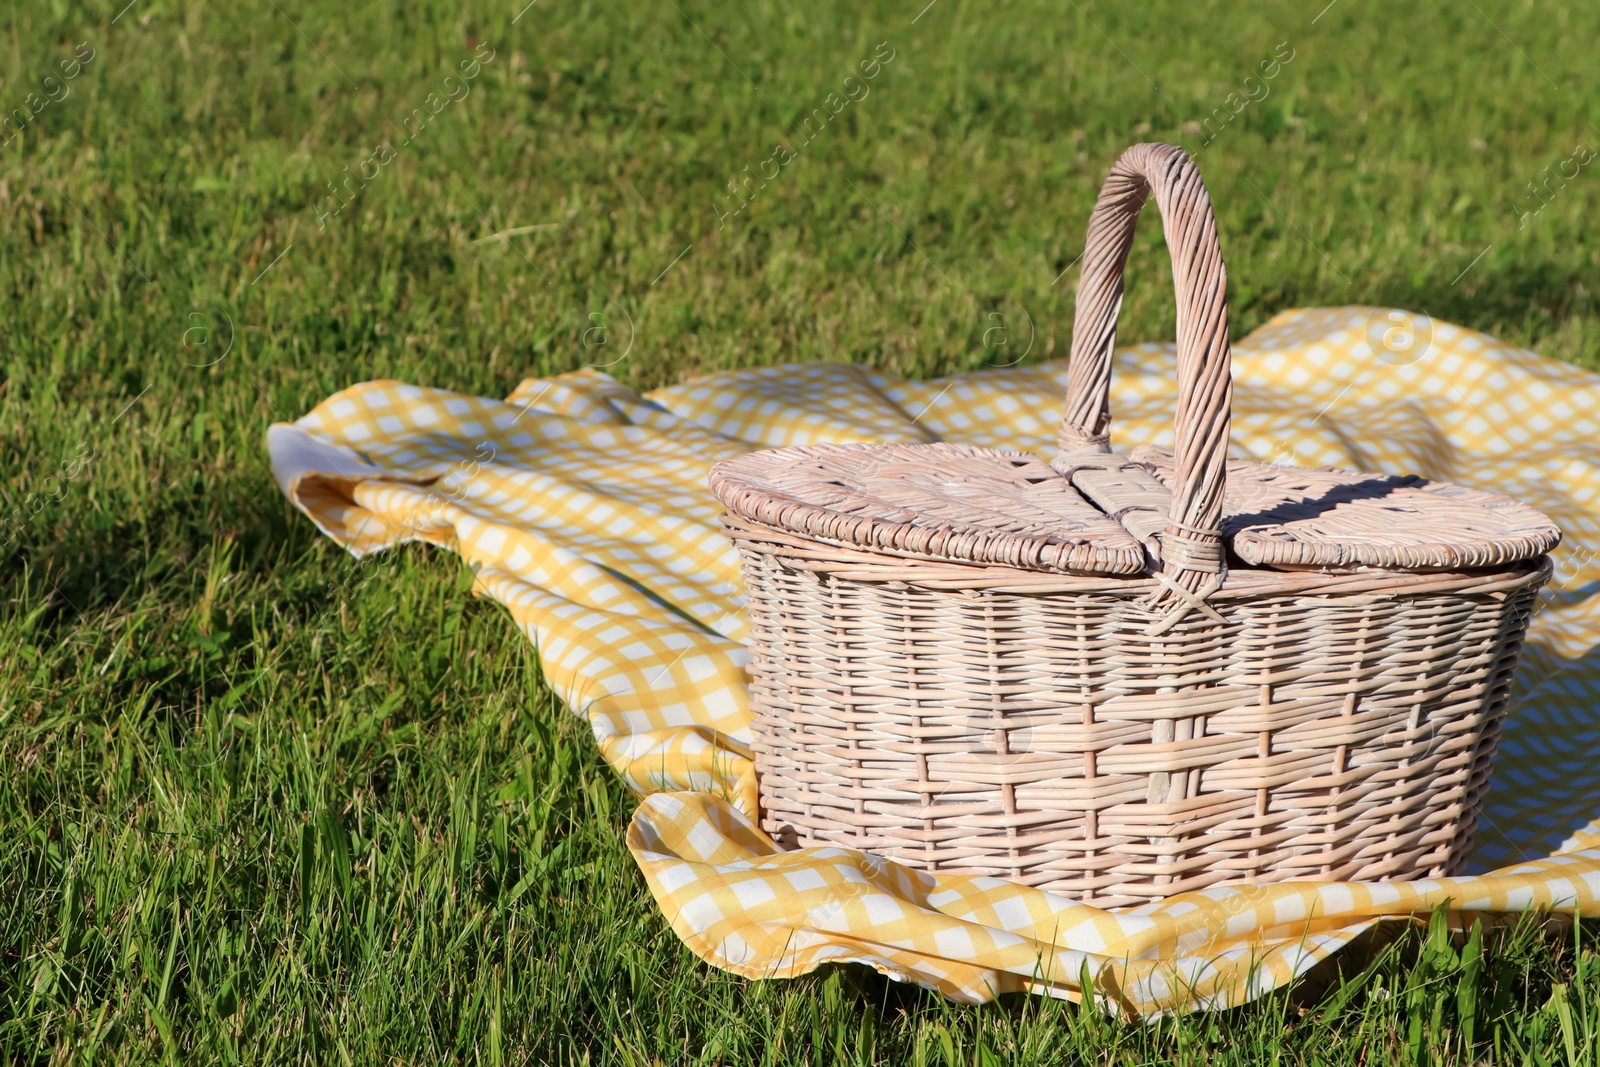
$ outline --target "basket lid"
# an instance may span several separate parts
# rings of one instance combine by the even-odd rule
[[[711,491],[737,516],[811,539],[895,555],[1089,575],[1136,575],[1146,568],[1145,552],[1124,527],[1084,499],[1063,476],[1033,454],[946,443],[908,445],[857,444],[796,446],[756,452],[716,464],[709,480]]]
[[[1028,453],[945,443],[910,445],[815,445],[754,452],[716,465],[709,484],[721,502],[742,518],[821,542],[903,556],[1084,575],[1136,575],[1161,562],[1175,475],[1172,452],[1144,445],[1127,458],[1116,453],[1065,453],[1051,465]],[[1235,563],[1277,570],[1318,569],[1456,570],[1505,565],[1544,554],[1559,542],[1559,529],[1538,510],[1501,495],[1417,477],[1381,475],[1332,468],[1306,469],[1229,460],[1220,527],[1223,541]]]
[[[1243,563],[1275,569],[1314,569],[1364,567],[1400,570],[1453,570],[1500,566],[1543,555],[1560,543],[1560,529],[1536,508],[1499,494],[1416,477],[1366,473],[1330,467],[1308,469],[1229,460],[1220,527],[1231,552]],[[1175,480],[1172,452],[1144,445],[1130,456],[1169,489]]]

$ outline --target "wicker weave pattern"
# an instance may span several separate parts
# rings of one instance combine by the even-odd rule
[[[1237,881],[1405,879],[1456,873],[1467,853],[1524,632],[1558,532],[1540,513],[1494,495],[1413,480],[1228,464],[1229,384],[1224,274],[1205,190],[1190,160],[1171,146],[1135,145],[1113,169],[1091,222],[1054,493],[1069,485],[1120,525],[1146,558],[1142,575],[1090,574],[1035,557],[1030,569],[995,546],[1047,537],[1004,484],[985,502],[967,481],[952,512],[936,445],[885,452],[800,449],[734,459],[713,474],[750,594],[752,730],[765,829],[784,845],[847,844],[928,869],[988,873],[1112,906]],[[1137,213],[1151,188],[1163,213],[1179,299],[1179,394],[1174,453],[1144,450],[1131,459],[1110,451],[1106,400],[1122,269]],[[962,556],[938,526],[987,511],[1002,517],[974,522],[998,539]],[[927,475],[874,480],[885,466],[921,462]],[[847,455],[865,461],[853,472],[817,468]],[[1225,531],[1240,558],[1226,568]],[[905,491],[918,482],[927,515]]]
[[[1453,874],[1466,854],[1528,614],[1549,567],[1546,561],[1490,575],[1348,575],[1349,595],[1322,576],[1278,576],[1284,591],[1215,600],[1229,621],[1219,628],[1196,615],[1155,640],[1143,635],[1150,616],[1139,603],[1154,583],[1036,576],[1027,584],[961,594],[961,574],[862,555],[849,562],[764,528],[731,522],[751,590],[753,731],[766,830],[783,844],[847,844],[923,868],[995,874],[1111,907],[1238,881],[1356,880]]]

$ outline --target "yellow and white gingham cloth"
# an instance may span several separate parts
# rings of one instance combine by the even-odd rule
[[[1564,529],[1555,580],[1534,619],[1474,858],[1494,875],[1411,883],[1299,884],[1208,890],[1129,910],[1107,911],[993,878],[925,874],[842,847],[782,852],[752,824],[757,797],[749,742],[741,584],[736,554],[716,522],[721,508],[704,487],[711,463],[756,448],[819,442],[952,441],[1052,453],[1067,375],[1064,361],[915,382],[836,363],[723,372],[641,396],[597,370],[525,381],[503,402],[384,380],[337,393],[296,423],[273,425],[267,439],[280,487],[322,530],[359,556],[418,538],[458,551],[476,570],[476,590],[502,603],[538,649],[545,676],[573,711],[590,720],[604,756],[643,797],[627,841],[672,929],[704,960],[748,977],[796,976],[827,962],[857,962],[970,1002],[1020,988],[1076,998],[1087,976],[1106,1005],[1140,1015],[1240,1003],[1288,981],[1383,917],[1404,917],[1446,903],[1460,913],[1543,909],[1600,915],[1600,376],[1447,324],[1376,308],[1288,311],[1234,347],[1234,453],[1262,460],[1420,474],[1502,492],[1539,506]],[[1171,444],[1175,383],[1173,346],[1148,344],[1121,351],[1113,381],[1113,431],[1120,445]]]

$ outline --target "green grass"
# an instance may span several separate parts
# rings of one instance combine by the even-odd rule
[[[7,1062],[1161,1063],[1595,1062],[1600,1042],[1600,965],[1584,937],[1532,928],[1490,938],[1484,953],[1418,931],[1246,1010],[1137,1028],[1036,999],[965,1009],[852,970],[759,984],[711,971],[679,944],[656,913],[620,838],[633,803],[603,767],[585,729],[557,705],[500,608],[468,597],[456,559],[417,548],[356,565],[288,508],[272,484],[261,433],[347,384],[379,376],[502,396],[521,378],[624,357],[609,370],[641,389],[727,366],[790,360],[857,360],[916,376],[997,363],[1065,355],[1080,238],[1101,174],[1136,139],[1204,140],[1206,119],[1285,41],[1295,57],[1199,152],[1229,257],[1236,334],[1288,306],[1369,303],[1415,307],[1593,368],[1600,350],[1594,238],[1600,183],[1587,165],[1535,215],[1528,187],[1600,137],[1593,59],[1600,9],[1580,3],[1381,4],[1373,0],[1237,5],[1000,2],[752,4],[513,2],[205,2],[32,0],[0,15],[0,108],[58,93],[0,152],[0,733],[0,1060]],[[762,162],[882,41],[895,58],[740,214],[720,220],[729,179]],[[1133,257],[1124,338],[1166,338],[1175,318],[1158,229],[1147,219]],[[495,57],[405,145],[396,129],[485,40]],[[369,186],[318,226],[330,183],[389,139],[397,143]],[[69,83],[42,81],[82,41],[94,55]]]

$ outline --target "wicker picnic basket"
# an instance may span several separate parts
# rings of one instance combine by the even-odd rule
[[[1408,878],[1455,874],[1466,857],[1526,625],[1560,531],[1539,511],[1501,496],[1422,479],[1229,461],[1231,385],[1224,270],[1207,193],[1191,159],[1171,145],[1133,146],[1112,168],[1088,227],[1058,456],[1050,464],[1024,453],[951,444],[806,446],[758,452],[716,465],[710,481],[744,564],[751,622],[753,733],[764,829],[785,845],[848,844],[923,869],[996,875],[1106,905],[1134,903],[1223,883]],[[1126,457],[1110,449],[1108,391],[1124,267],[1138,213],[1152,191],[1164,223],[1178,301],[1175,448],[1139,448]]]

